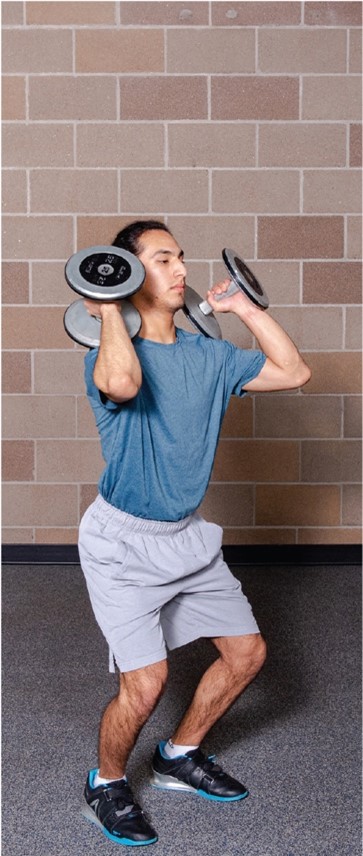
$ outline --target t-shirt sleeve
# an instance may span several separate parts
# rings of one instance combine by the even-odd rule
[[[246,350],[238,348],[231,343],[226,342],[228,349],[227,353],[228,365],[228,372],[231,382],[231,394],[241,397],[248,393],[244,389],[245,385],[258,376],[266,361],[266,356],[261,350]]]
[[[122,405],[109,399],[99,390],[94,381],[93,374],[96,361],[98,354],[98,348],[94,348],[89,350],[85,357],[84,365],[85,369],[84,373],[87,395],[90,399],[94,410],[96,406],[111,410],[118,410]]]

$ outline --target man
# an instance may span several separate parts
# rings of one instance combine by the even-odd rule
[[[147,273],[142,287],[131,299],[143,319],[139,335],[131,341],[125,327],[120,303],[85,302],[88,311],[102,318],[100,348],[89,351],[85,359],[87,393],[95,415],[106,465],[99,484],[99,496],[86,512],[80,524],[79,551],[93,609],[120,671],[120,690],[102,716],[99,738],[99,768],[89,773],[85,790],[86,814],[114,842],[132,846],[157,842],[157,835],[133,797],[126,776],[126,763],[142,728],[159,701],[167,680],[167,651],[204,636],[211,639],[219,655],[201,679],[191,704],[169,739],[158,744],[153,757],[154,784],[158,787],[191,790],[209,799],[223,801],[241,800],[248,795],[246,788],[203,754],[199,747],[206,734],[260,671],[265,658],[265,646],[248,602],[222,557],[222,528],[203,520],[197,511],[208,486],[222,422],[231,394],[289,389],[303,386],[311,374],[291,339],[269,315],[257,307],[241,292],[217,301],[215,296],[228,290],[229,279],[210,289],[207,299],[215,312],[234,312],[257,339],[261,350],[245,351],[229,343],[176,329],[173,316],[183,306],[186,271],[182,249],[165,225],[156,221],[139,221],[120,232],[113,243],[138,255]]]

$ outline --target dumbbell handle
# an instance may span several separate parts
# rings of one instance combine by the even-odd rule
[[[240,290],[239,286],[232,280],[231,280],[227,291],[220,294],[215,294],[214,297],[217,301],[231,296]],[[213,312],[211,305],[207,301],[203,301],[199,304],[199,308],[203,314],[207,316]]]

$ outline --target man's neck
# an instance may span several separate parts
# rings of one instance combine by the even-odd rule
[[[142,313],[142,324],[138,335],[143,338],[162,344],[174,344],[177,338],[176,333],[176,329],[173,316],[168,314],[163,313],[162,315],[154,311],[151,313]]]

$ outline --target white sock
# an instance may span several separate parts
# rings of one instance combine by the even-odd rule
[[[189,751],[195,750],[200,747],[193,745],[186,745],[174,744],[170,738],[163,748],[163,752],[170,758],[175,758],[181,755],[185,755]]]
[[[110,783],[115,781],[119,781],[120,778],[113,778],[112,779],[100,777],[98,772],[97,772],[94,777],[93,786],[94,788],[99,786],[101,785],[105,785],[110,784]],[[126,781],[126,776],[121,777],[121,779],[124,780]]]

